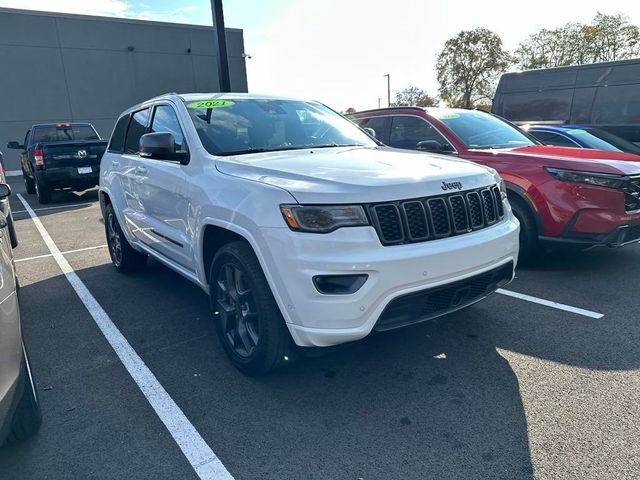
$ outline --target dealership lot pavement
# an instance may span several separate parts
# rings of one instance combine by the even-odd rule
[[[87,289],[232,476],[237,479],[418,479],[639,478],[640,472],[640,316],[638,309],[640,246],[582,253],[556,252],[537,265],[520,271],[508,290],[604,315],[600,319],[498,294],[473,307],[431,323],[376,336],[321,357],[305,358],[287,370],[262,378],[246,378],[228,364],[209,318],[207,298],[199,289],[154,261],[145,272],[129,276],[118,275],[109,262],[96,192],[54,194],[54,203],[43,210],[16,179],[11,186],[29,202],[45,229]],[[69,283],[16,194],[11,198],[20,244],[16,251],[24,336],[29,347],[45,418],[39,436],[21,445],[0,450],[0,479],[198,478],[187,458],[132,378]]]

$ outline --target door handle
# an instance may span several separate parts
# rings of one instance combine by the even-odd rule
[[[148,169],[145,167],[136,167],[135,172],[140,175],[145,175],[148,173]]]
[[[112,160],[112,166],[117,167],[121,166],[120,165],[120,164],[119,160]]]

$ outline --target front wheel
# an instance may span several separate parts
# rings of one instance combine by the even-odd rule
[[[233,364],[242,372],[249,375],[260,375],[271,371],[293,361],[295,348],[280,311],[273,296],[258,260],[250,245],[243,241],[229,243],[219,249],[211,265],[210,272],[210,301],[216,324],[218,335],[225,351]]]
[[[105,230],[109,252],[113,264],[118,271],[124,273],[128,273],[140,270],[146,266],[147,260],[147,255],[137,251],[130,245],[123,232],[119,224],[112,205],[108,204],[105,209],[105,213],[104,217],[105,223]]]
[[[514,197],[510,197],[509,199],[514,215],[518,220],[520,224],[520,228],[519,241],[520,245],[519,262],[524,265],[528,264],[536,257],[539,252],[538,234],[535,220],[529,208],[521,199]]]

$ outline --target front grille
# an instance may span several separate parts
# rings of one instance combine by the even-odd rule
[[[496,185],[469,191],[439,196],[368,205],[368,210],[381,242],[385,246],[428,241],[467,233],[484,228],[494,224],[504,217],[505,212],[500,190]]]
[[[509,263],[484,273],[448,284],[409,294],[396,298],[389,303],[381,315],[374,327],[376,331],[383,331],[429,320],[457,310],[480,300],[510,281],[513,275],[513,262]]]
[[[628,212],[640,210],[640,177],[633,177],[623,188],[624,193],[625,197],[625,210]]]

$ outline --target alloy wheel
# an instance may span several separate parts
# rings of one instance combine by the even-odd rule
[[[255,350],[259,340],[259,318],[250,282],[246,272],[236,264],[226,263],[219,271],[217,281],[217,296],[218,314],[220,318],[224,338],[235,353],[244,358],[250,357]]]
[[[109,249],[114,263],[117,267],[121,264],[122,260],[122,245],[120,235],[118,231],[115,216],[112,212],[108,216],[107,220],[108,240]]]

